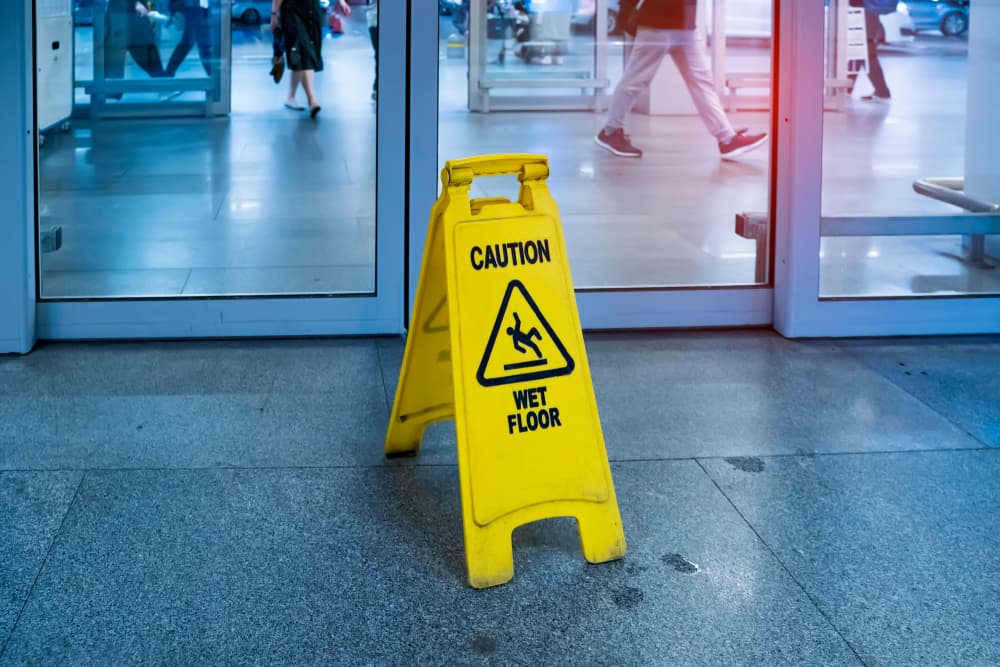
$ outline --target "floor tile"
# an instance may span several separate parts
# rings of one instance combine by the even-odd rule
[[[175,661],[297,663],[319,659],[352,664],[450,664],[476,662],[499,664],[680,664],[859,664],[847,647],[693,462],[616,466],[615,473],[631,550],[625,561],[594,566],[583,562],[573,522],[562,520],[536,524],[515,532],[516,574],[512,584],[479,592],[465,584],[456,471],[451,466],[368,470],[90,472],[4,658],[12,665],[33,662],[141,662],[171,656]]]
[[[1000,569],[996,556],[1000,546],[1000,451],[977,451],[835,456],[713,459],[702,463],[744,516],[868,665],[994,665],[999,663]]]
[[[28,357],[0,358],[0,450],[0,469],[43,468],[168,467],[383,464],[382,447],[389,413],[374,341],[362,339],[284,341],[45,344]]]
[[[834,346],[803,344],[784,340],[772,333],[751,331],[719,334],[708,332],[659,336],[599,334],[586,337],[594,384],[610,455],[615,459],[791,453],[975,447],[980,444],[913,397]]]
[[[22,472],[0,472],[0,654],[19,614],[82,477],[82,473],[65,471],[57,472],[26,471]]]
[[[41,343],[26,357],[0,359],[0,395],[48,397],[99,396],[135,396],[226,393],[230,394],[265,393],[270,390],[275,378],[272,371],[280,344],[263,341],[246,341],[237,345],[222,341],[126,342],[116,341],[81,343],[63,342]],[[331,349],[328,353],[333,357],[337,353]]]
[[[0,469],[120,467],[171,467],[236,466],[246,463],[246,445],[255,435],[255,423],[266,406],[267,395],[115,396],[13,398],[0,404]]]
[[[850,341],[837,342],[840,347],[933,409],[938,411],[981,442],[993,446],[1000,446],[1000,337],[984,337]]]
[[[767,332],[744,331],[723,333],[629,334],[589,334],[585,337],[596,397],[609,456],[614,460],[799,453],[869,451],[980,447],[979,443],[931,409],[833,345],[800,344]],[[379,347],[389,399],[394,398],[405,342],[386,338]],[[425,436],[433,451],[442,453],[455,446],[454,427],[433,426]]]

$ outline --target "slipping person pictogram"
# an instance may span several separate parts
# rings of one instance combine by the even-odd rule
[[[574,361],[521,281],[515,279],[510,281],[506,289],[477,373],[477,379],[482,386],[491,386],[511,384],[571,374],[574,367]],[[503,334],[509,336],[513,351],[504,344]]]
[[[516,311],[512,313],[515,322],[515,326],[506,328],[506,333],[511,336],[514,347],[518,352],[526,353],[525,345],[531,348],[535,353],[536,357],[542,359],[542,353],[532,339],[537,338],[540,342],[542,339],[541,335],[535,326],[526,334],[521,330],[521,321]]]

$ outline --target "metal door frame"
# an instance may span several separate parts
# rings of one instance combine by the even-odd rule
[[[1000,332],[1000,297],[984,295],[949,297],[904,296],[892,298],[825,299],[819,297],[820,237],[841,232],[850,225],[856,233],[862,224],[870,227],[869,234],[882,233],[900,224],[935,226],[934,216],[896,220],[875,217],[864,219],[822,218],[822,170],[824,94],[824,40],[814,38],[825,33],[823,3],[788,0],[779,3],[782,9],[779,26],[781,87],[778,100],[779,116],[777,178],[781,186],[774,211],[779,222],[775,244],[775,328],[786,337],[971,334]]]
[[[767,326],[773,320],[773,288],[768,284],[759,286],[738,286],[730,288],[669,287],[577,290],[576,296],[582,324],[588,330],[647,328],[747,326]],[[418,17],[422,28],[412,30],[411,61],[423,63],[411,73],[411,119],[415,129],[410,135],[420,138],[421,151],[411,150],[410,159],[411,176],[409,250],[411,300],[421,262],[429,212],[436,196],[435,177],[439,169],[437,162],[438,84],[438,51],[437,4],[431,0],[413,0],[413,23],[417,26]],[[774,199],[774,161],[772,152],[770,199]],[[606,20],[598,16],[599,25],[606,25]],[[426,16],[432,16],[435,23],[431,26]],[[434,137],[434,145],[428,145],[428,137]]]
[[[406,174],[407,118],[406,114],[407,16],[405,4],[386,1],[379,6],[379,93],[377,102],[376,283],[375,294],[332,296],[294,296],[126,299],[74,301],[37,301],[37,338],[46,339],[197,338],[203,337],[398,334],[404,329]],[[33,106],[34,98],[29,87],[26,97]],[[32,203],[37,210],[37,198]],[[31,252],[35,252],[33,238]]]

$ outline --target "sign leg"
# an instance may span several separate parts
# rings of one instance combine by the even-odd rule
[[[478,589],[501,585],[511,580],[514,573],[513,552],[511,531],[502,525],[494,525],[486,528],[480,527],[467,521],[465,528],[467,570],[470,585]]]
[[[583,508],[577,512],[577,518],[582,550],[587,561],[591,563],[601,563],[623,558],[626,551],[626,544],[622,525],[616,502],[608,502]]]

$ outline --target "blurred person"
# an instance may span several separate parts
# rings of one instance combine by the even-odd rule
[[[874,88],[873,93],[859,98],[865,101],[888,103],[891,99],[891,94],[885,79],[878,55],[878,43],[883,30],[879,16],[896,12],[896,0],[864,0],[858,4],[864,7],[867,55],[867,75]],[[849,75],[851,83],[847,93],[852,94],[858,77],[858,73],[853,73]],[[854,2],[850,3],[856,6]]]
[[[637,5],[633,0],[635,29],[633,46],[620,81],[615,89],[605,125],[593,139],[597,144],[615,155],[638,158],[643,152],[633,145],[624,131],[625,120],[641,93],[647,90],[665,56],[669,54],[678,68],[704,124],[717,141],[721,157],[725,160],[741,155],[765,143],[767,139],[766,133],[749,134],[746,129],[734,130],[726,115],[714,86],[705,51],[705,38],[696,27],[697,0],[641,0]]]
[[[321,50],[323,33],[324,17],[317,0],[272,0],[271,29],[276,29],[280,26],[284,42],[287,67],[291,72],[289,96],[284,105],[288,110],[303,111],[307,109],[297,103],[295,97],[300,83],[306,94],[308,107],[311,117],[315,118],[321,109],[315,97],[314,80],[314,73],[323,70]],[[344,16],[350,16],[351,9],[345,0],[336,0],[339,8]]]
[[[164,70],[152,23],[154,19],[161,17],[158,13],[150,12],[146,5],[137,0],[108,0],[105,18],[105,76],[109,79],[120,79],[124,77],[126,53],[130,55],[139,67],[152,77],[157,78],[165,76]],[[122,93],[111,93],[108,98],[121,99]]]
[[[372,99],[377,99],[378,81],[378,0],[372,0],[372,4],[367,7],[366,12],[366,20],[371,43],[374,51],[375,63],[375,72],[372,90]]]
[[[567,53],[570,37],[573,6],[572,0],[533,0],[530,5],[531,9],[530,38],[536,44],[534,47],[538,52],[540,64],[563,64]]]
[[[210,66],[211,60],[211,38],[209,24],[209,0],[171,0],[170,11],[171,17],[180,12],[184,19],[184,26],[182,35],[173,51],[166,68],[166,75],[173,77],[193,46],[197,45],[201,63],[206,75],[211,76]]]
[[[469,0],[461,0],[454,9],[452,23],[458,32],[459,35],[465,35],[468,29],[469,7]]]

